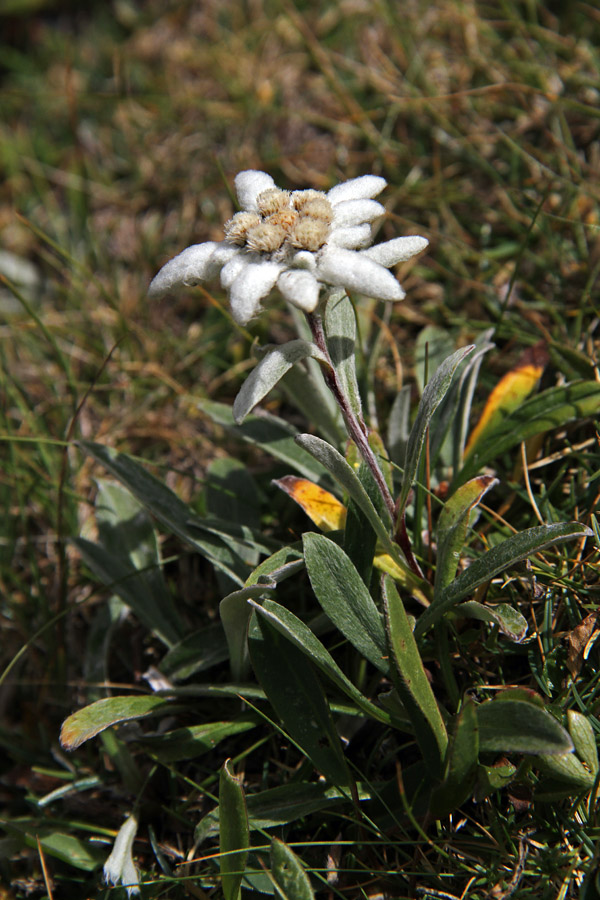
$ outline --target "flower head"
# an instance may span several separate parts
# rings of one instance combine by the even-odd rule
[[[375,199],[387,184],[380,176],[366,175],[341,183],[326,193],[314,190],[288,191],[279,189],[267,173],[250,169],[236,175],[235,187],[241,210],[224,225],[225,241],[192,245],[168,262],[156,275],[149,288],[149,296],[160,296],[180,284],[193,285],[220,275],[221,283],[228,293],[234,319],[244,326],[261,310],[261,301],[277,286],[286,300],[306,312],[313,312],[318,304],[321,285],[336,286],[384,300],[400,300],[405,296],[399,283],[388,269],[397,263],[411,258],[427,246],[428,240],[419,236],[400,237],[372,246],[371,223],[386,211]]]
[[[111,852],[104,865],[104,876],[106,881],[115,885],[120,882],[127,890],[129,896],[140,893],[138,873],[133,860],[132,849],[138,826],[138,820],[134,815],[130,815],[125,821],[119,830]]]

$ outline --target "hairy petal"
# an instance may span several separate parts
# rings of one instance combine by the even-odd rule
[[[228,291],[238,276],[242,274],[247,267],[252,261],[247,254],[239,254],[228,261],[221,270],[220,278],[221,284]]]
[[[400,262],[408,260],[426,248],[429,242],[426,238],[416,235],[395,238],[361,251],[362,255],[388,268]]]
[[[351,226],[373,221],[377,218],[385,213],[385,209],[381,204],[376,201],[368,199],[362,200],[350,200],[341,202],[334,207],[334,227],[338,226]]]
[[[277,286],[286,300],[307,313],[313,312],[318,303],[319,295],[319,285],[313,274],[305,270],[297,269],[284,271],[278,278]]]
[[[216,250],[220,245],[215,242],[206,242],[188,247],[164,265],[153,279],[149,287],[148,294],[151,298],[159,297],[175,287],[184,284],[193,284],[209,278],[212,258]]]
[[[405,295],[397,280],[387,269],[365,256],[361,253],[341,248],[328,248],[320,255],[318,273],[321,280],[376,298],[393,301],[402,299]]]
[[[365,175],[363,176],[349,180],[333,187],[327,194],[327,198],[332,205],[349,200],[369,199],[378,195],[385,187],[387,183],[382,177],[371,175]]]
[[[258,210],[256,199],[260,193],[276,186],[272,177],[266,173],[258,170],[247,170],[239,173],[235,176],[234,183],[236,194],[240,205],[243,210],[254,211]]]
[[[237,323],[245,326],[260,309],[260,302],[270,291],[274,287],[282,268],[279,264],[267,261],[259,263],[251,263],[246,266],[233,282],[229,291],[230,303],[233,317]]]
[[[360,224],[352,226],[339,228],[335,227],[332,231],[329,238],[328,244],[352,250],[368,247],[372,239],[372,232],[370,224]]]
[[[295,254],[292,260],[292,266],[300,269],[304,269],[313,272],[316,270],[317,266],[315,254],[305,250],[302,250]]]

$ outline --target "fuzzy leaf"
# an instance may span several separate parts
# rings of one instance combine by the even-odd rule
[[[356,374],[355,348],[356,342],[356,314],[354,306],[343,290],[330,293],[326,303],[324,318],[324,326],[328,350],[333,365],[345,395],[350,402],[351,407],[357,418],[362,419],[362,407]]]
[[[528,625],[526,620],[520,612],[508,604],[503,603],[490,605],[480,603],[476,601],[467,601],[456,608],[457,614],[466,616],[498,626],[500,632],[515,642],[523,641],[528,629]]]
[[[352,781],[321,685],[312,666],[305,655],[263,618],[256,614],[251,618],[248,638],[250,655],[256,675],[285,730],[311,761],[315,768],[323,774],[331,783],[341,787],[350,787]]]
[[[575,710],[569,710],[567,713],[568,729],[574,743],[576,752],[580,758],[587,766],[594,777],[599,772],[599,762],[596,738],[596,734],[587,716]]]
[[[479,735],[476,708],[472,700],[467,698],[454,722],[454,727],[448,748],[443,783],[433,792],[430,807],[432,814],[439,818],[449,814],[468,798],[474,787],[479,753]]]
[[[390,723],[389,715],[365,697],[344,674],[328,651],[306,624],[296,617],[291,611],[271,600],[265,600],[262,606],[250,601],[257,614],[265,618],[297,647],[344,693],[367,715],[381,722]]]
[[[480,704],[477,708],[480,750],[484,752],[513,752],[534,755],[559,755],[573,752],[573,744],[569,734],[550,713],[535,704],[518,700],[496,699]]]
[[[323,361],[326,359],[315,344],[300,339],[296,339],[269,349],[245,381],[236,398],[233,405],[233,417],[236,424],[241,424],[254,407],[270,392],[294,364],[308,357],[312,357]]]
[[[314,900],[314,895],[307,875],[300,861],[288,845],[278,839],[273,839],[271,846],[271,871],[276,887],[276,895],[283,900]]]
[[[487,476],[479,476],[461,487],[446,502],[438,520],[436,536],[438,549],[437,554],[434,597],[435,600],[442,589],[448,586],[455,576],[461,553],[465,545],[470,513],[478,505],[485,493],[498,483],[497,479]]]
[[[513,535],[472,562],[464,572],[441,592],[439,596],[424,612],[418,620],[415,629],[415,635],[420,636],[449,610],[471,593],[480,585],[489,581],[498,574],[518,562],[550,546],[570,539],[591,536],[591,529],[578,523],[559,523],[551,525],[537,526],[520,533]]]
[[[64,722],[61,729],[60,739],[63,746],[68,750],[75,749],[110,726],[130,720],[172,711],[174,707],[173,700],[154,695],[110,697],[99,700],[79,710],[68,717]]]
[[[545,754],[537,757],[534,766],[544,775],[555,781],[563,782],[571,787],[575,791],[589,791],[594,785],[595,777],[586,769],[575,755],[567,753],[563,755],[549,755]]]
[[[221,771],[219,789],[220,862],[222,889],[226,900],[239,900],[241,893],[241,884],[248,856],[249,838],[248,819],[244,793],[241,783],[229,770],[230,760],[226,760]]]
[[[197,758],[213,750],[216,745],[227,738],[255,728],[257,724],[255,717],[247,714],[231,721],[210,722],[201,725],[184,727],[156,735],[150,735],[142,738],[137,742],[159,759],[163,764]]]
[[[432,776],[440,778],[448,741],[446,729],[420,656],[413,632],[401,599],[391,578],[388,576],[383,579],[383,595],[389,644],[395,668],[392,669],[392,678],[404,707],[410,716],[418,743]]]
[[[235,423],[230,406],[205,399],[194,398],[195,405],[215,423],[222,426],[244,441],[263,450],[292,468],[304,477],[317,480],[324,475],[325,469],[310,455],[296,445],[295,438],[298,433],[291,425],[276,416],[262,412],[258,415],[249,415],[239,427]]]
[[[391,524],[388,513],[384,509],[382,520],[356,473],[340,453],[324,441],[312,435],[302,434],[297,436],[296,442],[304,448],[328,469],[334,478],[339,483],[361,510],[376,534],[383,548],[392,558],[394,562],[405,574],[405,584],[412,589],[428,592],[428,584],[414,575],[407,565],[396,544],[391,540],[388,528]]]
[[[404,471],[401,491],[398,501],[398,518],[404,513],[410,491],[415,480],[421,452],[427,429],[433,414],[449,388],[456,369],[465,356],[472,352],[473,346],[459,349],[440,365],[425,388],[418,408],[416,418],[412,428],[407,445]]]
[[[327,616],[352,645],[381,672],[386,673],[388,669],[386,637],[382,618],[369,592],[355,567],[342,548],[326,537],[315,533],[305,533],[302,538],[307,571],[316,597]]]

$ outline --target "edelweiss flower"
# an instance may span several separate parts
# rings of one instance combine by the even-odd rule
[[[405,296],[397,280],[387,269],[418,254],[429,242],[421,236],[399,237],[371,247],[371,223],[386,211],[374,198],[386,187],[386,181],[378,176],[366,175],[339,184],[326,193],[313,190],[288,192],[277,188],[271,176],[261,171],[249,170],[237,174],[234,183],[241,210],[224,224],[225,241],[192,245],[168,262],[151,281],[149,296],[156,297],[181,284],[193,285],[220,275],[221,283],[228,293],[234,320],[245,326],[260,310],[262,301],[276,285],[284,298],[307,313],[316,310],[322,285],[336,286],[383,300],[400,300]]]
[[[125,821],[119,830],[111,852],[104,865],[104,875],[106,882],[116,885],[120,882],[127,890],[129,896],[140,893],[138,872],[133,860],[132,849],[138,826],[138,821],[134,815],[130,815]]]

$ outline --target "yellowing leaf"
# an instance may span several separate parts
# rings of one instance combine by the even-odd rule
[[[481,416],[470,436],[465,451],[465,458],[471,455],[474,449],[497,424],[505,416],[517,408],[533,391],[537,385],[547,361],[548,355],[544,344],[540,343],[525,351],[516,367],[505,375],[491,393],[486,403]]]
[[[374,567],[380,571],[391,576],[394,580],[409,591],[424,606],[428,606],[431,602],[430,598],[420,589],[415,586],[414,581],[407,579],[407,574],[393,559],[390,555],[378,549],[374,558],[373,563]]]
[[[344,528],[346,516],[346,508],[334,495],[307,479],[290,475],[274,481],[274,483],[287,493],[304,511],[318,528],[323,531],[339,530]]]

